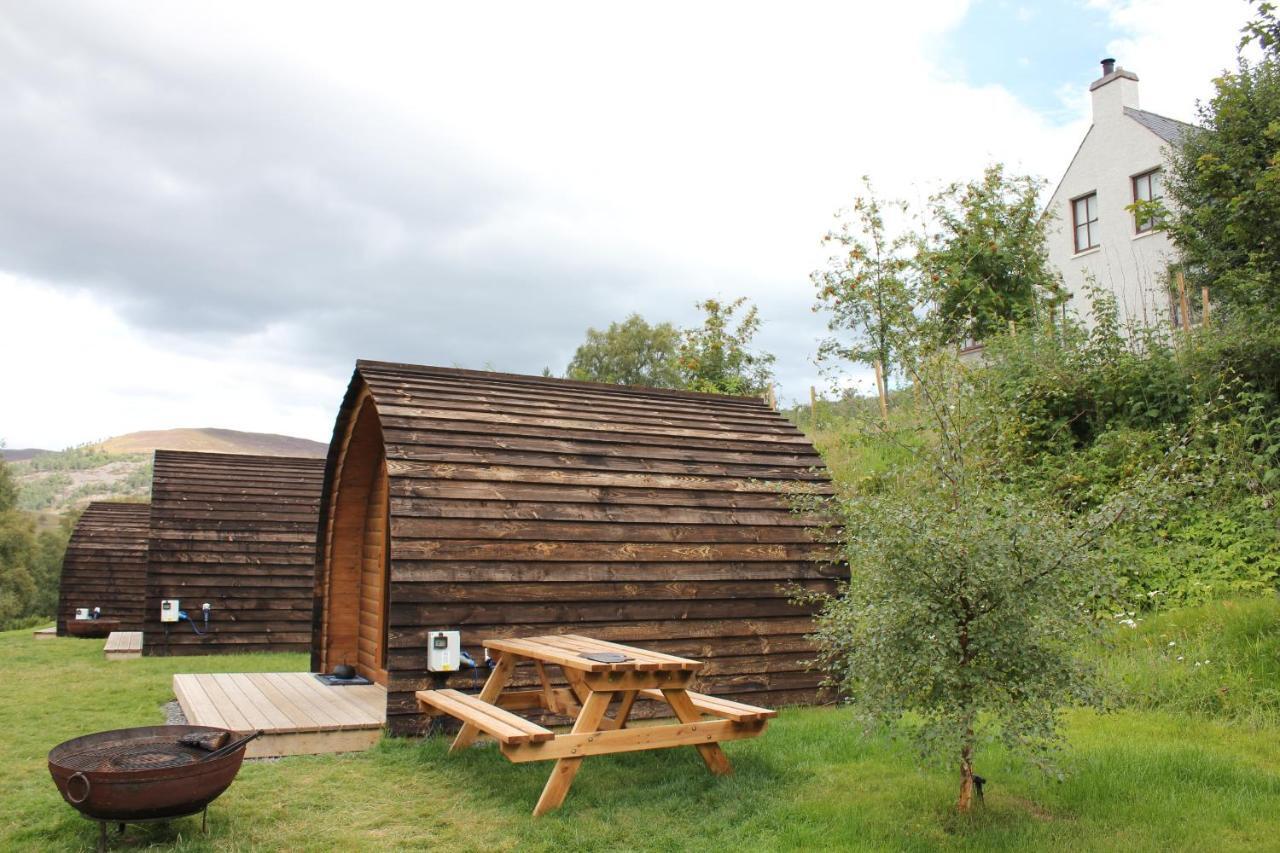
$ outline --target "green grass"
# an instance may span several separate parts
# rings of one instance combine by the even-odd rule
[[[1064,781],[1046,777],[994,749],[982,755],[978,770],[991,780],[985,808],[965,819],[949,812],[956,782],[949,771],[921,767],[907,747],[884,738],[863,736],[840,709],[786,710],[761,739],[726,744],[736,775],[720,780],[708,775],[692,749],[588,759],[562,811],[535,821],[529,814],[549,770],[548,764],[510,765],[490,746],[447,757],[445,741],[388,740],[367,753],[246,763],[235,785],[211,807],[209,836],[201,837],[195,818],[131,828],[114,849],[239,850],[261,849],[638,850],[1059,850],[1274,849],[1280,833],[1280,728],[1215,721],[1199,713],[1133,710],[1108,715],[1068,712]],[[27,631],[0,634],[5,683],[0,695],[0,850],[89,850],[96,830],[60,800],[48,776],[44,755],[56,742],[91,731],[161,722],[172,672],[301,669],[306,661],[299,654],[103,661],[100,641],[64,639],[37,642]]]
[[[1275,595],[1226,600],[1145,617],[1136,629],[1119,629],[1107,638],[1100,655],[1107,679],[1126,706],[1181,712],[1256,726],[1280,726],[1280,596]]]

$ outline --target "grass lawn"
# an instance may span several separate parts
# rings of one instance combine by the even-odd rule
[[[785,711],[762,738],[725,745],[737,773],[726,780],[709,776],[692,748],[588,759],[561,812],[535,821],[529,816],[551,764],[511,765],[489,746],[450,759],[444,741],[389,740],[363,754],[247,762],[235,784],[210,809],[210,835],[201,837],[197,818],[131,828],[113,848],[219,849],[678,850],[960,849],[1163,850],[1276,849],[1280,842],[1280,729],[1264,723],[1217,722],[1192,713],[1155,710],[1068,714],[1069,751],[1060,782],[992,751],[981,757],[978,770],[990,780],[986,806],[969,819],[949,813],[956,786],[952,773],[919,767],[908,748],[883,738],[864,738],[838,709]],[[88,850],[97,830],[60,800],[44,766],[47,750],[64,739],[102,729],[160,723],[173,672],[303,669],[301,654],[104,661],[101,641],[65,639],[38,641],[22,631],[0,634],[5,689],[0,692],[0,850]]]

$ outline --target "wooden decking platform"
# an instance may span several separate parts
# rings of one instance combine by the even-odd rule
[[[52,639],[56,638],[56,625],[38,629],[33,631],[33,636],[37,639]]]
[[[143,635],[142,631],[115,631],[109,635],[104,646],[104,653],[107,660],[116,660],[138,658],[142,657]]]
[[[265,735],[249,744],[247,757],[263,757],[360,751],[378,742],[385,722],[386,692],[381,685],[325,686],[310,673],[288,672],[284,673],[176,674],[173,678],[173,689],[189,724],[222,727],[242,732],[263,730]]]

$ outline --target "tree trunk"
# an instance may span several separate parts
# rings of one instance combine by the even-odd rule
[[[959,813],[968,813],[972,807],[974,788],[974,775],[972,763],[972,756],[973,750],[970,742],[966,742],[961,751],[961,786],[956,808]]]

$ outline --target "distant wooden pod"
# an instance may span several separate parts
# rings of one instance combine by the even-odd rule
[[[120,630],[141,631],[145,593],[146,555],[149,526],[149,507],[146,503],[92,502],[84,511],[70,536],[62,566],[57,614],[57,635],[68,636],[67,623],[75,620],[76,609],[100,607],[102,618],[118,621]]]
[[[427,633],[439,629],[461,629],[463,644],[478,657],[484,638],[570,631],[706,660],[700,689],[768,706],[806,702],[815,697],[819,676],[806,668],[811,614],[788,599],[788,584],[831,591],[842,571],[815,532],[815,520],[792,513],[785,491],[832,492],[818,453],[795,427],[759,399],[656,390],[493,373],[359,361],[338,417],[325,474],[318,547],[312,669],[327,671],[344,662],[388,688],[388,729],[397,734],[421,730],[413,692],[433,685],[426,667]],[[467,671],[451,678],[455,686],[469,686],[474,676]]]
[[[148,655],[178,655],[309,650],[318,509],[324,462],[320,459],[157,450],[155,454],[147,572],[144,651]],[[176,598],[192,622],[162,623],[161,601]],[[202,604],[211,605],[208,627],[202,619]]]

